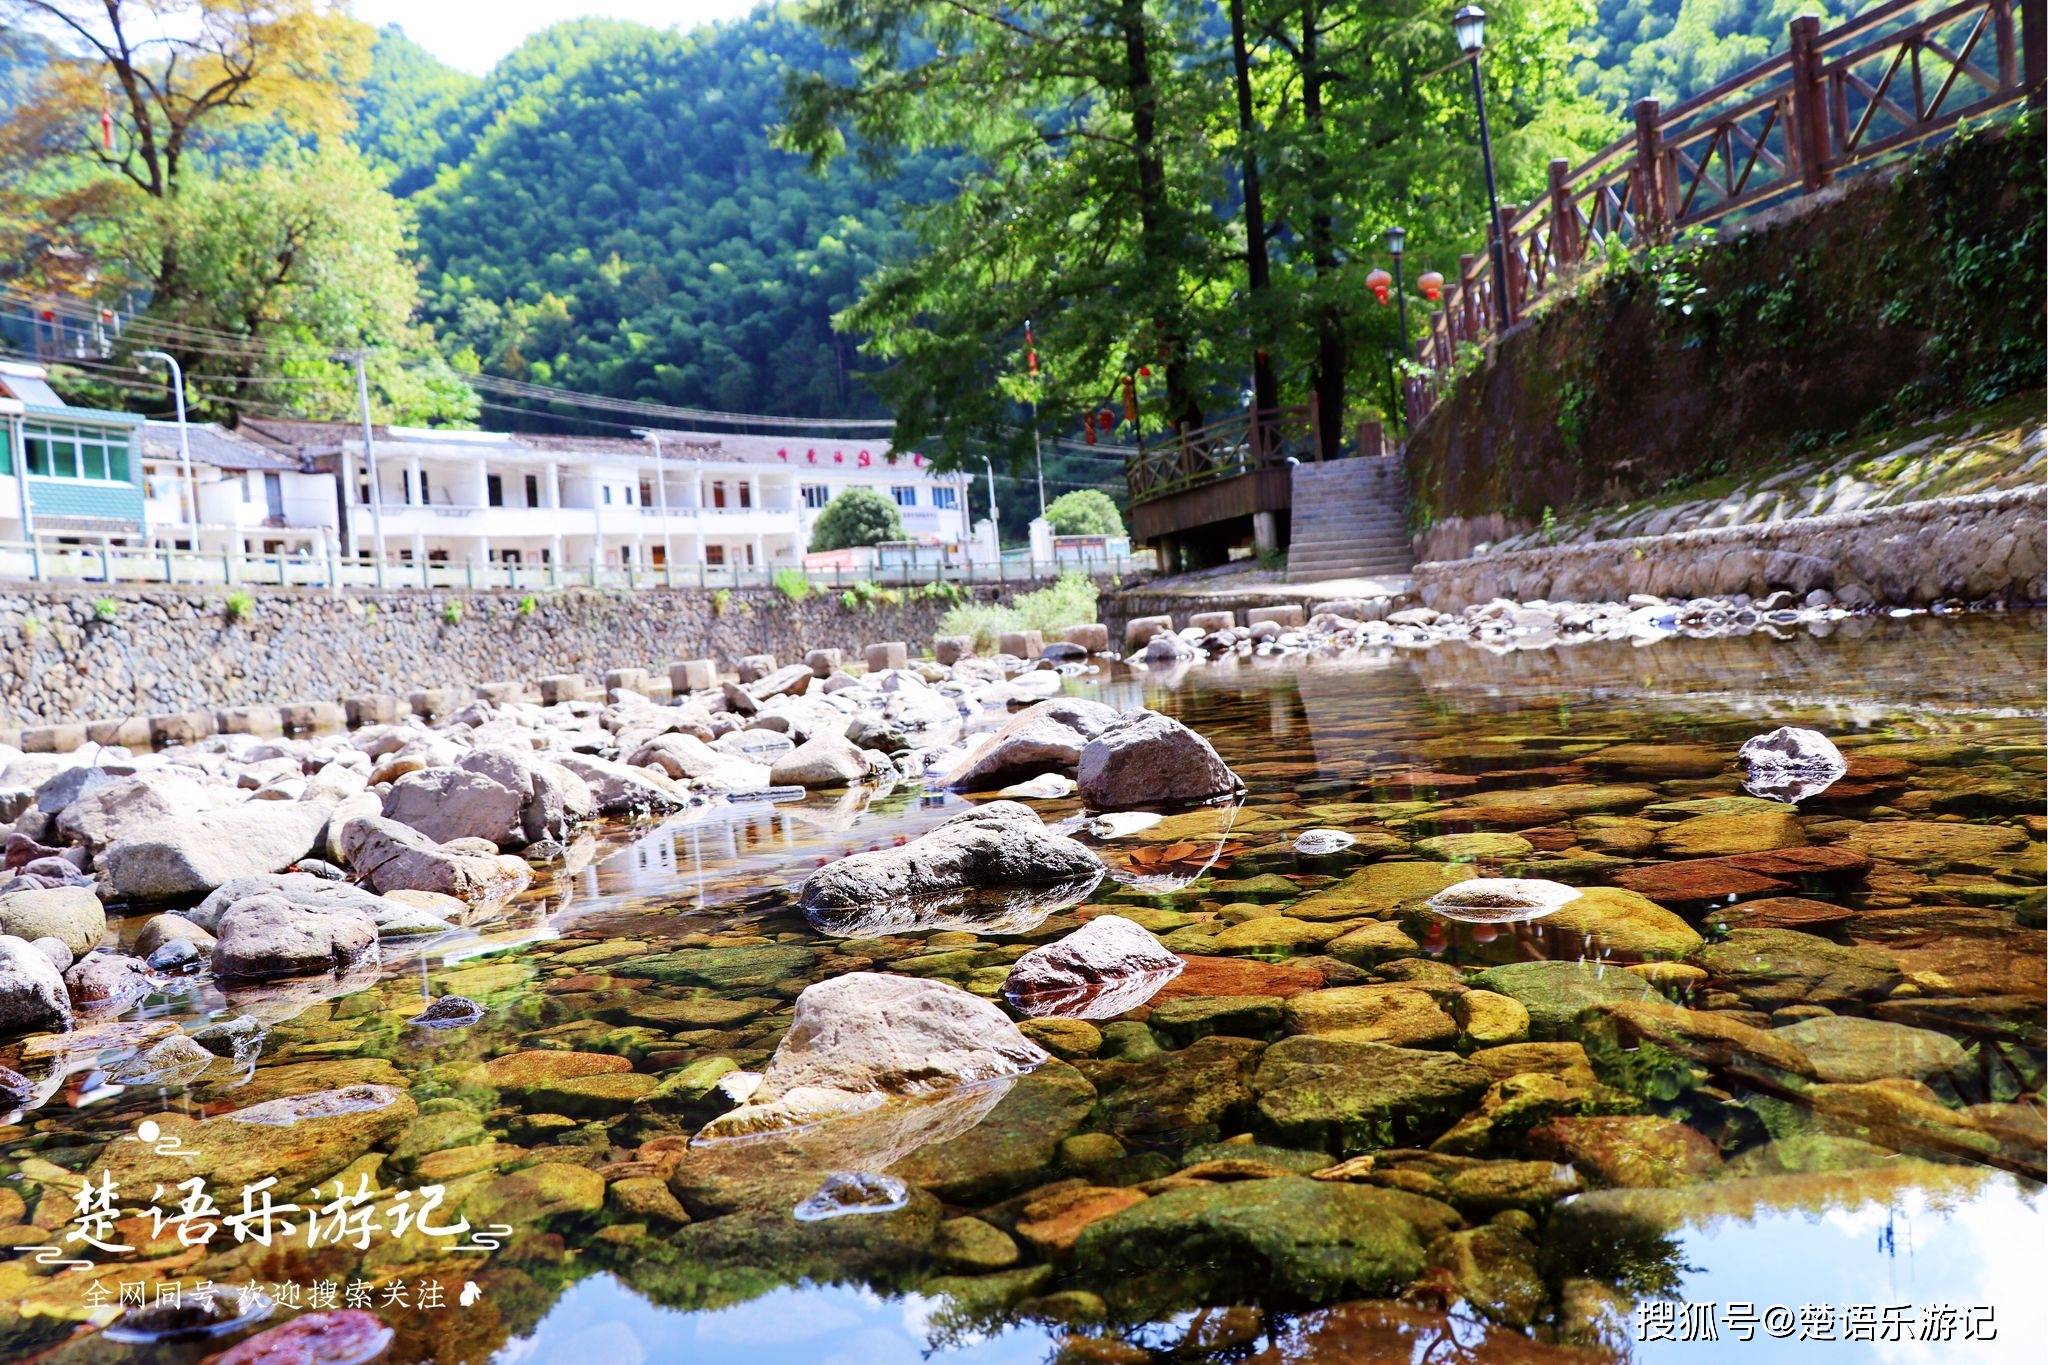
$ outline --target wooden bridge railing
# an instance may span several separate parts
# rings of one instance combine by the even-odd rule
[[[1290,453],[1313,459],[1317,434],[1311,405],[1240,412],[1190,432],[1175,432],[1126,460],[1126,477],[1131,503],[1155,499],[1282,462]]]
[[[1408,397],[1411,423],[1430,409],[1461,345],[1495,334],[1582,262],[1606,259],[1622,248],[1665,241],[1678,229],[1699,226],[1824,189],[1842,172],[1903,153],[1969,119],[2042,97],[2044,74],[2044,0],[1892,0],[1828,32],[1811,16],[1791,21],[1789,49],[1671,108],[1647,98],[1635,106],[1635,131],[1575,168],[1562,159],[1550,163],[1548,192],[1536,202],[1502,208],[1501,236],[1506,248],[1507,298],[1502,298],[1486,252],[1465,256],[1419,353],[1430,378],[1411,383]],[[2016,38],[2015,5],[2025,33]]]

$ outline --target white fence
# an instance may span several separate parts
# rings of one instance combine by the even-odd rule
[[[431,561],[407,562],[315,553],[254,555],[111,546],[79,546],[0,541],[0,580],[55,583],[142,584],[206,587],[280,586],[329,589],[538,590],[580,587],[615,589],[660,588],[758,588],[774,586],[784,575],[802,575],[815,590],[842,589],[862,581],[879,586],[912,586],[936,582],[967,584],[1031,583],[1075,571],[1103,577],[1150,571],[1153,558],[1127,555],[1080,561],[1064,557],[1059,562],[1005,557],[1000,562],[807,570],[800,567],[681,564],[663,566],[482,564]]]

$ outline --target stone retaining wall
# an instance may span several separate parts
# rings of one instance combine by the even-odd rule
[[[1502,597],[1523,601],[1619,601],[1634,593],[1680,598],[1826,589],[1844,606],[1923,605],[1948,598],[2043,602],[2048,550],[2043,521],[2048,491],[2037,487],[1911,503],[1854,513],[1546,548],[1416,565],[1413,590],[1432,609],[1452,610]]]
[[[352,693],[406,694],[418,688],[457,688],[465,698],[482,682],[581,672],[595,685],[611,668],[643,667],[665,679],[670,661],[711,657],[731,666],[746,655],[773,654],[782,662],[800,662],[809,648],[838,648],[855,662],[868,642],[907,641],[915,654],[935,633],[949,604],[906,589],[902,604],[849,609],[829,590],[794,603],[774,589],[514,592],[393,590],[335,595],[318,589],[252,588],[232,596],[248,605],[236,620],[225,590],[0,585],[0,725],[37,725],[298,701],[331,701]],[[975,589],[980,601],[1031,586]]]

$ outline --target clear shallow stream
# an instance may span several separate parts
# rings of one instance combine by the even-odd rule
[[[1152,705],[1206,734],[1250,787],[1241,809],[1180,815],[1098,849],[1138,884],[1106,883],[1021,936],[942,931],[843,941],[814,932],[794,906],[795,884],[829,858],[913,836],[964,805],[922,789],[714,807],[600,835],[579,870],[538,884],[485,942],[389,964],[344,988],[226,999],[203,983],[71,1041],[48,1099],[0,1130],[0,1234],[29,1247],[76,1227],[77,1174],[110,1165],[144,1181],[118,1201],[132,1211],[151,1195],[136,1126],[151,1115],[197,1120],[273,1099],[368,1084],[403,1090],[403,1111],[330,1115],[241,1144],[218,1125],[189,1127],[227,1213],[252,1173],[279,1176],[274,1192],[445,1188],[444,1212],[512,1229],[498,1250],[453,1251],[422,1236],[188,1244],[131,1212],[81,1268],[10,1259],[0,1291],[0,1357],[60,1360],[197,1360],[231,1340],[124,1347],[98,1334],[126,1286],[258,1283],[276,1297],[359,1290],[396,1334],[388,1359],[462,1361],[1188,1361],[1672,1359],[2020,1359],[2048,1337],[2048,1219],[2042,1215],[2044,636],[2037,617],[1848,622],[1827,638],[1686,640],[1495,655],[1459,644],[1386,657],[1194,666],[1170,678],[1112,668],[1069,689],[1119,706]],[[1059,1057],[889,1168],[912,1192],[900,1211],[799,1224],[789,1211],[835,1168],[814,1149],[689,1151],[686,1136],[728,1106],[718,1076],[764,1065],[804,984],[852,969],[932,975],[994,998],[1011,960],[1106,910],[1133,916],[1191,961],[1181,979],[1120,1022],[1037,1033]],[[1563,925],[1456,926],[1420,908],[1428,890],[1471,872],[1637,889]],[[114,1084],[106,1074],[155,1032],[252,1011],[269,1026],[253,1068],[188,1084]],[[1852,761],[1848,779],[1794,810],[1745,798],[1732,756],[1744,738],[1783,723],[1823,730]],[[1304,1083],[1263,1054],[1301,1034],[1405,1048],[1452,1067],[1430,1086],[1347,1062]],[[1593,1010],[1614,986],[1685,1007],[1649,1037]],[[425,998],[452,992],[488,1007],[476,1026],[430,1033],[405,1026]],[[1290,846],[1310,827],[1358,835],[1347,856],[1305,861]],[[1524,1003],[1522,1032],[1467,996],[1474,985]],[[1517,976],[1520,963],[1555,963],[1600,982]],[[53,1064],[10,1047],[0,1061],[37,1076]],[[1812,1020],[1879,1020],[1888,1030],[1837,1032]],[[1754,1340],[1744,1345],[1729,1304],[1752,1306]],[[872,1157],[903,1131],[845,1139]]]

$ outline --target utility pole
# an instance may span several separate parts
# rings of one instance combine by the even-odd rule
[[[652,442],[656,462],[655,471],[656,504],[662,527],[662,539],[665,572],[673,564],[673,557],[665,490],[665,472],[662,466],[663,456],[660,431],[656,429],[635,429],[635,433]]]
[[[990,521],[995,534],[997,556],[1001,558],[999,517],[996,501],[996,487],[992,459],[985,455],[984,460],[987,475],[988,489],[990,500]]]
[[[346,354],[354,369],[367,470],[375,565],[376,586],[383,589],[385,570],[385,543],[381,515],[381,495],[365,367],[366,352],[359,348]]]
[[[168,366],[172,376],[179,444],[181,476],[184,485],[185,517],[191,529],[191,550],[201,551],[196,483],[190,456],[185,387],[180,363],[169,353],[159,350],[145,350],[137,353],[138,359],[159,359]]]
[[[1041,518],[1045,516],[1047,504],[1046,500],[1041,441],[1037,420],[1037,405],[1035,399],[1030,405],[1036,467],[1038,503]]]

